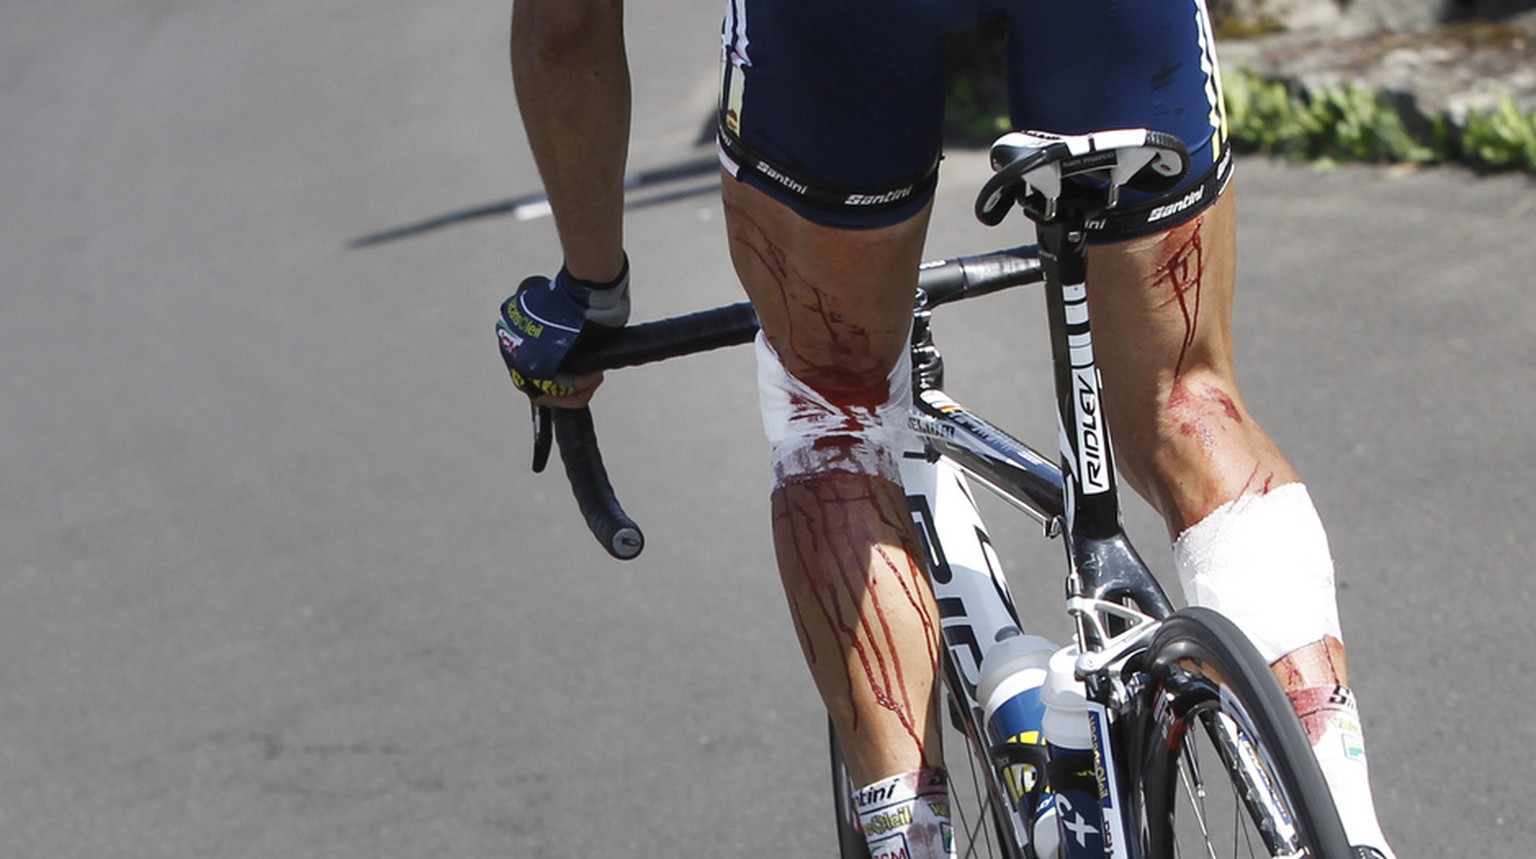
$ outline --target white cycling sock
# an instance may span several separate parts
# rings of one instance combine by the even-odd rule
[[[943,770],[923,769],[886,778],[856,791],[854,798],[856,810],[872,859],[953,859],[954,849],[950,818],[947,776]]]
[[[1380,828],[1371,794],[1363,736],[1354,695],[1348,687],[1340,685],[1311,688],[1289,693],[1288,697],[1301,720],[1332,792],[1350,844],[1375,847],[1388,859],[1395,857]]]

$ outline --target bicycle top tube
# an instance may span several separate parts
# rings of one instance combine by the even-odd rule
[[[1044,526],[1047,536],[1058,535],[1064,513],[1064,487],[1061,468],[1033,448],[955,402],[938,387],[915,390],[908,428],[921,439],[927,449],[952,459],[968,474]]]

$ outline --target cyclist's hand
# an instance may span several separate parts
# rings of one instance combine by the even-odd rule
[[[572,352],[622,327],[629,319],[628,264],[615,284],[598,289],[573,279],[564,267],[553,280],[540,276],[526,278],[515,293],[503,303],[497,329],[502,355],[515,385],[530,396],[536,405],[577,408],[587,402],[602,378],[600,373],[577,376],[564,371],[564,366]]]

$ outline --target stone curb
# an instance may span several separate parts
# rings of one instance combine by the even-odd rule
[[[1536,112],[1536,29],[1513,23],[1463,22],[1410,33],[1382,33],[1342,38],[1322,29],[1300,30],[1255,39],[1218,41],[1221,62],[1227,71],[1244,68],[1265,78],[1281,82],[1303,93],[1352,85],[1390,96],[1400,108],[1426,122],[1446,116],[1459,125],[1469,113],[1493,110],[1507,94],[1523,112]]]

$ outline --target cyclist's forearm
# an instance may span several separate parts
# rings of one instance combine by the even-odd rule
[[[529,142],[547,193],[569,269],[577,278],[599,282],[613,280],[622,268],[622,217],[624,176],[630,124],[630,82],[623,37],[621,0],[515,0],[512,15],[511,61],[518,102]]]

